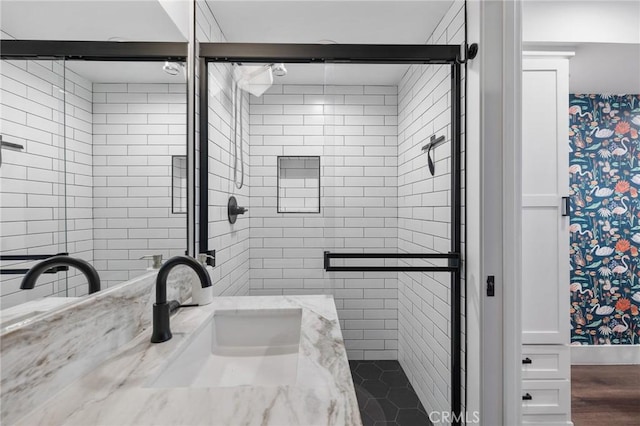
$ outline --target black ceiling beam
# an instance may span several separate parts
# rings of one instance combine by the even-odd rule
[[[185,61],[188,53],[188,43],[178,42],[120,42],[98,41],[71,41],[49,40],[0,40],[0,58],[5,59],[38,59],[49,58],[75,60],[102,61]]]
[[[391,64],[405,63],[426,64],[451,64],[458,59],[460,51],[460,45],[387,45],[335,44],[281,44],[259,43],[200,43],[200,56],[211,62],[228,62],[259,63],[263,62],[306,63],[346,63]]]

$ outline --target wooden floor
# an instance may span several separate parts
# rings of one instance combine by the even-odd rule
[[[575,426],[609,425],[614,426],[640,426],[640,365],[601,366],[603,365],[583,366],[571,366],[572,419]]]

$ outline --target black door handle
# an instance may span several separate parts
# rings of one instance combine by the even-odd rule
[[[522,360],[522,364],[532,364],[532,360],[528,357],[526,357],[526,358]]]
[[[522,396],[522,400],[527,401],[532,400],[533,398],[531,394],[530,393],[526,393],[526,394]]]
[[[561,198],[563,203],[562,206],[562,215],[563,217],[570,216],[570,198],[567,196]]]

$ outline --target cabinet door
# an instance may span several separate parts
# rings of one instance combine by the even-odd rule
[[[522,325],[523,331],[522,344],[566,344],[569,340],[569,218],[562,216],[563,196],[568,195],[569,178],[568,167],[568,58],[528,59],[523,60],[522,184],[522,297]]]

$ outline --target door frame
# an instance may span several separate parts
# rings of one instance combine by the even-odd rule
[[[477,410],[482,425],[515,425],[521,423],[521,285],[520,281],[521,267],[520,253],[521,239],[521,75],[521,0],[504,1],[494,0],[467,0],[468,42],[480,44],[479,58],[468,65],[467,117],[468,121],[467,144],[467,249],[469,261],[467,265],[467,319],[478,323],[469,325],[467,352],[480,355],[478,359],[469,358],[467,387],[468,391],[467,411],[470,418]],[[490,275],[495,279],[495,297],[487,296],[487,280]]]
[[[199,218],[208,218],[209,195],[208,126],[208,63],[291,63],[426,64],[449,65],[451,69],[451,155],[452,159],[451,188],[451,244],[450,253],[460,255],[462,251],[463,201],[462,154],[463,136],[462,82],[463,78],[462,67],[467,58],[466,46],[448,45],[318,44],[267,43],[200,43],[198,63],[199,75],[199,149],[198,192]],[[466,416],[462,412],[463,400],[463,378],[464,372],[462,354],[463,349],[462,268],[460,264],[451,274],[451,411],[454,425],[460,425]],[[208,245],[209,236],[208,221],[200,219],[198,229],[198,253],[212,253]]]

